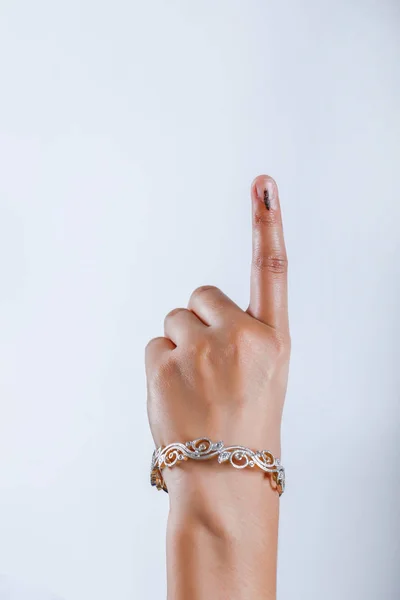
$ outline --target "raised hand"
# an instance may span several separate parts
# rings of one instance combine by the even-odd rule
[[[261,175],[254,180],[251,189],[253,224],[253,243],[249,308],[245,311],[240,308],[219,289],[211,286],[202,286],[194,291],[186,308],[176,308],[165,317],[163,337],[153,339],[146,348],[146,367],[148,386],[148,410],[151,429],[156,446],[203,437],[224,441],[225,445],[242,445],[254,449],[267,449],[280,458],[280,425],[287,383],[290,348],[287,300],[287,262],[277,186],[272,178]],[[169,599],[187,599],[191,593],[196,598],[234,598],[273,598],[275,593],[276,547],[278,512],[278,497],[270,479],[260,471],[248,468],[239,471],[217,463],[188,461],[176,467],[163,470],[171,501],[168,565]],[[208,559],[197,556],[207,572],[213,570],[214,560],[220,564],[219,583],[211,576],[202,578],[194,564],[192,542],[200,541],[193,537],[200,531],[208,550]],[[216,539],[228,539],[231,559],[224,562],[224,544],[216,545]],[[233,541],[240,539],[242,546],[241,551]],[[176,569],[182,573],[177,578]]]

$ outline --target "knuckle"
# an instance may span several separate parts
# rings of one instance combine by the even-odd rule
[[[185,352],[192,356],[199,355],[208,355],[213,344],[211,336],[206,333],[192,335],[185,347]]]
[[[256,339],[256,335],[246,323],[239,320],[238,321],[230,324],[228,330],[224,332],[223,345],[219,352],[223,359],[228,359],[232,362],[236,362],[239,361],[240,357],[251,351],[253,344]]]
[[[202,285],[194,290],[191,296],[191,300],[196,299],[197,299],[206,295],[219,293],[221,291],[216,286],[210,285]]]
[[[212,357],[213,353],[212,345],[209,340],[205,337],[201,337],[203,338],[198,339],[196,345],[195,352],[197,357],[201,360],[206,361],[210,359]]]
[[[204,366],[214,362],[215,360],[215,344],[211,337],[205,335],[201,335],[192,340],[190,343],[185,346],[185,359],[189,360],[191,364],[200,369]]]
[[[275,274],[281,274],[285,275],[288,270],[288,260],[285,254],[273,255],[269,255],[259,254],[254,257],[254,267],[259,271],[264,271]]]
[[[237,350],[240,354],[245,353],[245,354],[254,352],[254,350],[258,348],[262,348],[262,342],[264,341],[260,336],[260,332],[258,327],[250,326],[246,326],[237,329],[234,335],[235,335],[233,342]]]
[[[147,343],[145,347],[145,354],[148,355],[151,350],[155,349],[163,338],[159,337],[155,337],[155,338],[150,339]]]
[[[165,322],[180,313],[185,311],[187,309],[181,308],[175,308],[168,313],[165,318]]]
[[[283,333],[275,331],[272,337],[271,341],[273,349],[276,353],[277,357],[286,357],[289,353],[290,355],[291,343],[290,333]]]

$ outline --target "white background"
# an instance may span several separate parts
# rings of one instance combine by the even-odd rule
[[[290,263],[290,288],[293,359],[284,423],[284,459],[289,487],[282,501],[279,577],[279,600],[394,600],[400,596],[399,340],[400,260],[399,142],[400,130],[400,4],[395,0],[278,1],[216,0],[189,1],[85,0],[0,0],[0,292],[0,574],[28,586],[47,590],[64,600],[160,599],[165,597],[164,533],[168,499],[148,486],[148,467],[153,446],[146,419],[143,347],[149,338],[162,333],[162,317],[172,308],[186,304],[193,287],[215,283],[245,308],[248,298],[250,247],[249,185],[255,175],[267,171],[280,185]]]

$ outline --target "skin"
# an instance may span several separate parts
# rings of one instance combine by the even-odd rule
[[[230,445],[239,444],[255,450],[267,449],[277,457],[281,456],[280,429],[288,375],[290,348],[287,302],[287,261],[277,185],[272,178],[262,175],[255,179],[251,187],[253,242],[249,309],[245,312],[217,288],[205,285],[194,291],[186,308],[176,308],[165,317],[164,336],[151,340],[146,349],[146,368],[148,387],[148,412],[152,435],[157,446],[204,437]],[[257,469],[235,470],[230,464],[190,461],[163,471],[170,499],[167,539],[168,600],[271,600],[276,598],[276,578],[279,496],[269,476]]]

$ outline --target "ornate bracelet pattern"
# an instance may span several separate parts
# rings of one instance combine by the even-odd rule
[[[285,470],[279,459],[274,457],[271,452],[265,450],[255,451],[243,446],[231,446],[225,447],[223,441],[213,442],[208,438],[204,437],[184,443],[173,443],[155,450],[152,457],[150,483],[159,490],[168,491],[161,471],[166,467],[170,468],[189,459],[196,460],[209,460],[217,457],[218,463],[229,463],[236,469],[252,468],[256,466],[265,472],[270,474],[280,496],[285,491]]]

